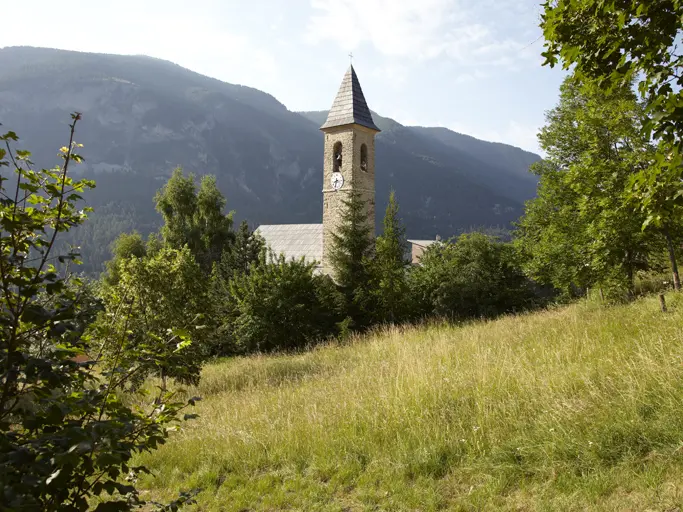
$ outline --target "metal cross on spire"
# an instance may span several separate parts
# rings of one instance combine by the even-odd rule
[[[350,59],[350,64],[352,64],[353,58],[353,54],[351,51],[348,55]]]

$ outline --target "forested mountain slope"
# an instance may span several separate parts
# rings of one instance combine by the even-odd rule
[[[107,256],[109,243],[122,230],[137,229],[144,233],[157,228],[159,221],[151,199],[177,165],[197,174],[214,174],[237,219],[247,218],[253,226],[263,223],[319,223],[322,210],[322,133],[318,130],[325,112],[299,114],[291,111],[266,92],[213,79],[162,60],[141,56],[106,55],[27,47],[0,48],[0,123],[19,134],[23,147],[32,151],[37,165],[55,165],[56,150],[65,143],[70,112],[79,111],[84,115],[76,140],[84,145],[83,154],[86,160],[79,171],[97,180],[97,189],[85,198],[97,213],[76,235],[89,270],[96,269]],[[473,227],[491,226],[506,227],[521,214],[523,201],[534,195],[536,180],[525,170],[538,156],[509,146],[481,141],[441,128],[406,127],[378,115],[376,120],[383,132],[378,135],[376,159],[378,211],[383,211],[390,189],[395,189],[409,237],[448,236]],[[331,102],[336,91],[330,91]]]

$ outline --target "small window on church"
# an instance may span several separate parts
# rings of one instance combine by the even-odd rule
[[[360,166],[363,171],[367,171],[368,169],[367,151],[367,147],[366,144],[362,144],[361,146],[360,161]]]
[[[342,165],[342,146],[341,142],[336,142],[333,148],[333,168],[334,172],[340,172]]]

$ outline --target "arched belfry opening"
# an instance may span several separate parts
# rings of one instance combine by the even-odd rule
[[[367,146],[364,142],[361,146],[360,151],[360,166],[361,170],[367,172],[368,170],[368,155]]]
[[[342,164],[342,142],[335,142],[333,149],[333,172],[341,172]]]

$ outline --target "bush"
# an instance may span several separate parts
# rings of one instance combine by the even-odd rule
[[[421,258],[421,266],[413,270],[410,280],[414,303],[422,316],[433,315],[452,318],[490,317],[508,312],[525,309],[533,304],[534,296],[529,282],[522,272],[515,248],[509,244],[505,244],[479,233],[463,234],[454,242],[435,244],[428,249]]]
[[[232,331],[238,350],[245,352],[299,349],[336,333],[336,325],[340,318],[343,301],[332,280],[327,276],[314,274],[314,264],[294,260],[286,261],[283,255],[268,264],[264,255],[260,264],[251,267],[250,273],[236,276],[230,284],[231,297],[234,301],[234,318],[232,322]]]

